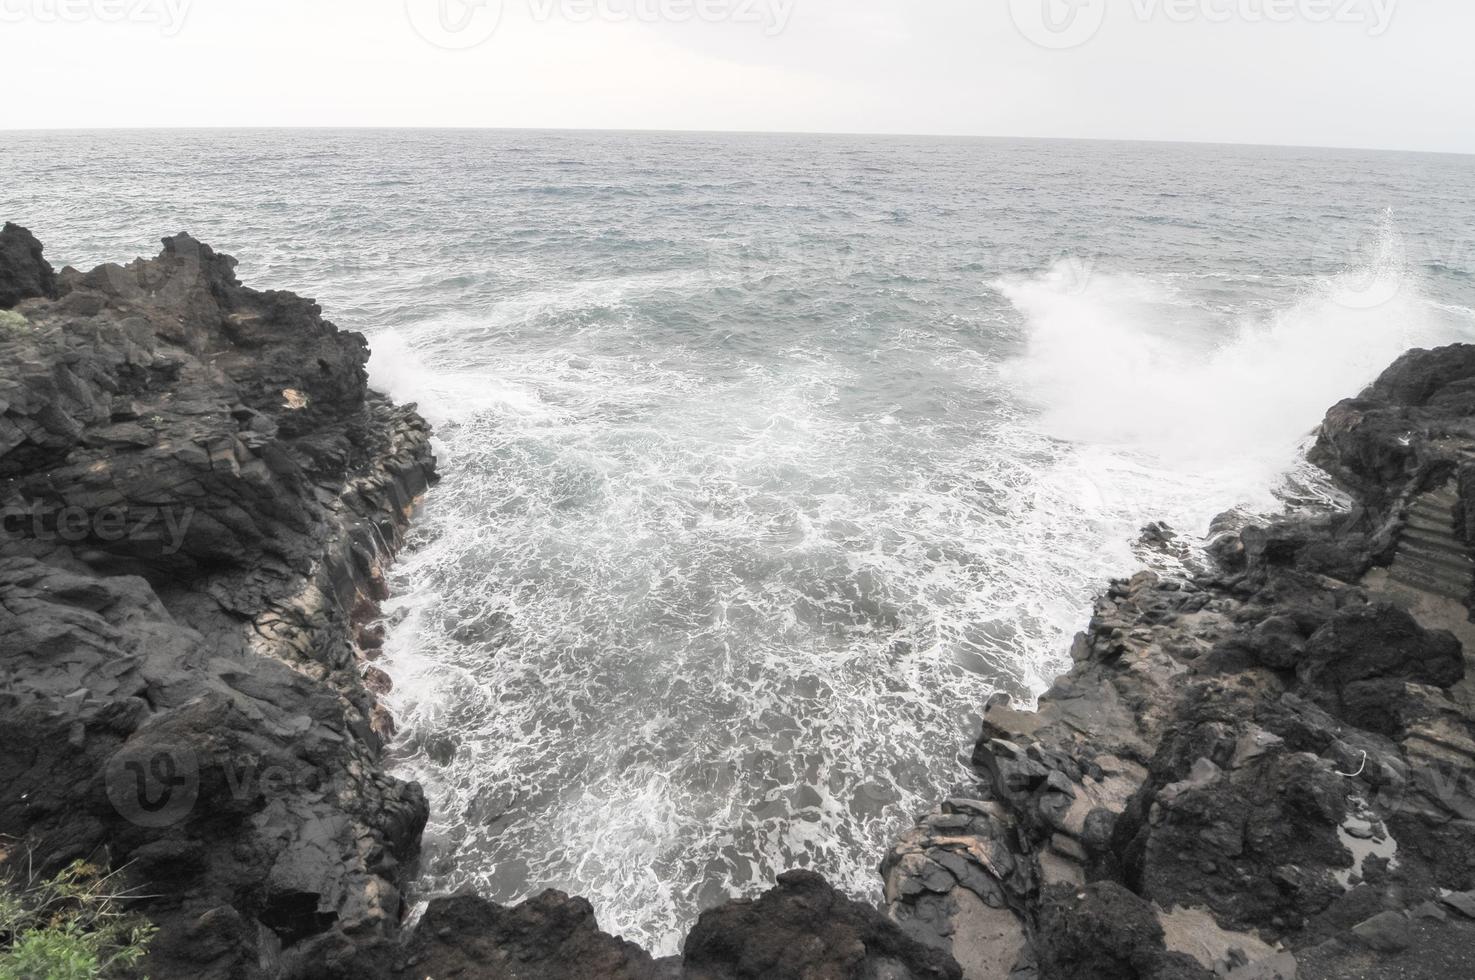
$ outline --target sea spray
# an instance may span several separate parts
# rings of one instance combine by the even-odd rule
[[[1308,281],[1283,308],[1228,315],[1204,308],[1188,284],[1097,268],[1085,287],[1074,287],[1055,270],[1037,277],[1011,277],[995,284],[1027,320],[1027,353],[1004,366],[1003,373],[1040,412],[1034,424],[1050,436],[1068,441],[1078,450],[1065,464],[1072,472],[1055,478],[1087,480],[1093,491],[1093,511],[1102,517],[1119,513],[1124,532],[1153,520],[1166,520],[1193,534],[1203,534],[1212,516],[1236,506],[1252,511],[1275,510],[1283,477],[1301,471],[1302,450],[1324,407],[1372,382],[1378,372],[1407,348],[1448,341],[1449,328],[1426,298],[1390,216],[1385,216],[1367,253],[1335,273]]]
[[[494,373],[417,369],[415,340],[390,344],[392,368],[415,379],[457,463],[426,516],[424,546],[402,567],[402,615],[389,646],[407,765],[440,803],[431,835],[429,881],[470,882],[507,901],[551,885],[591,895],[607,925],[670,952],[697,909],[728,895],[756,891],[788,866],[814,866],[857,894],[874,894],[873,855],[914,811],[968,777],[937,732],[961,746],[987,693],[1001,688],[1028,702],[1058,670],[1095,589],[1137,562],[1129,546],[1144,523],[1166,519],[1193,538],[1227,508],[1271,509],[1319,413],[1410,343],[1438,334],[1415,287],[1370,310],[1335,301],[1357,269],[1307,282],[1276,309],[1225,312],[1200,303],[1191,283],[1116,271],[1105,261],[1083,274],[1076,265],[996,281],[1027,341],[1018,358],[971,357],[915,331],[891,343],[950,376],[951,394],[916,392],[914,407],[854,409],[846,398],[869,379],[819,344],[793,339],[784,358],[766,364],[717,348],[655,349],[633,331],[669,288],[657,280],[582,301],[616,311],[551,344],[504,344]],[[533,322],[573,312],[544,300],[519,307]],[[418,344],[439,345],[454,327],[427,325]]]

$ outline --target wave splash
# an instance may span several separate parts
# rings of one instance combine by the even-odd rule
[[[1278,510],[1287,496],[1314,503],[1334,493],[1298,464],[1300,446],[1327,406],[1362,385],[1405,347],[1449,340],[1457,332],[1428,305],[1392,239],[1366,263],[1300,285],[1287,305],[1283,286],[1135,274],[1073,263],[992,283],[1003,321],[1022,333],[1022,354],[1006,359],[944,331],[905,326],[838,337],[791,326],[768,358],[735,332],[673,346],[660,334],[671,295],[732,286],[647,279],[547,291],[479,322],[443,318],[375,338],[374,381],[436,420],[447,473],[396,576],[395,626],[387,648],[405,774],[424,783],[437,808],[426,841],[425,890],[472,884],[497,901],[516,902],[548,886],[591,897],[604,928],[671,954],[702,907],[764,889],[786,868],[813,867],[855,895],[876,898],[875,861],[912,816],[969,778],[953,751],[966,743],[980,707],[997,689],[1029,701],[1055,676],[1100,584],[1134,566],[1131,544],[1143,524],[1163,519],[1194,536],[1225,509]]]
[[[1264,301],[1227,308],[1221,292],[1192,277],[1158,278],[1101,270],[1083,276],[1080,260],[1064,260],[1042,276],[1001,279],[995,285],[1028,322],[1027,352],[1004,368],[1022,398],[1039,407],[1038,429],[1075,446],[1068,468],[1088,489],[1093,510],[1120,515],[1124,533],[1158,519],[1199,535],[1213,516],[1235,506],[1255,513],[1280,509],[1292,480],[1300,491],[1330,492],[1321,477],[1303,463],[1304,448],[1327,407],[1359,391],[1405,350],[1470,336],[1470,319],[1459,322],[1427,300],[1391,215],[1385,215],[1375,239],[1358,259],[1332,274],[1290,286],[1296,295],[1288,305],[1276,306],[1280,284],[1262,286]]]

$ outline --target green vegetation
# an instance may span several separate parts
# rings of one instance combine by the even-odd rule
[[[94,865],[78,861],[49,880],[0,880],[0,980],[117,980],[140,977],[139,968],[155,928],[144,919],[123,909],[131,895],[117,891],[117,872],[105,873]]]
[[[25,317],[10,310],[0,310],[0,334],[18,332],[29,327],[30,323]]]

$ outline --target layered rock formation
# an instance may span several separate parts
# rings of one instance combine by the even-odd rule
[[[404,903],[399,885],[428,813],[422,792],[385,774],[381,753],[391,725],[371,692],[374,604],[385,596],[382,566],[399,545],[412,504],[434,478],[428,427],[411,409],[397,407],[366,388],[366,342],[322,320],[318,306],[295,295],[244,289],[233,276],[234,261],[181,234],[154,260],[53,274],[33,236],[9,224],[0,237],[0,624],[0,844],[10,867],[54,868],[77,858],[125,868],[145,913],[162,927],[148,965],[153,977],[362,976],[359,963],[396,939]]]
[[[1475,639],[1470,620],[1475,504],[1475,346],[1407,354],[1363,395],[1331,409],[1312,454],[1354,497],[1346,513],[1245,528],[1213,542],[1214,569],[1175,577],[1146,572],[1112,586],[1073,650],[1076,665],[1028,712],[996,699],[974,753],[978,799],[949,801],[924,818],[889,854],[883,867],[889,911],[910,933],[956,956],[968,978],[1209,978],[1466,977],[1475,973],[1475,688],[1466,674]],[[1159,527],[1144,543],[1172,545]]]

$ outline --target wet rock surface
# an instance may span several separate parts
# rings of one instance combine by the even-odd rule
[[[123,868],[161,931],[147,965],[151,977],[363,976],[365,958],[397,941],[404,901],[399,885],[428,813],[422,791],[385,774],[382,753],[391,722],[363,681],[365,652],[353,640],[385,595],[382,569],[399,545],[412,506],[435,476],[427,424],[367,388],[365,340],[324,321],[316,304],[290,294],[248,290],[234,278],[235,261],[184,235],[169,238],[157,259],[54,274],[29,232],[7,225],[0,241],[0,537],[0,830],[9,859],[47,870],[83,858]]]
[[[1475,649],[1466,578],[1475,497],[1475,348],[1458,346],[1407,354],[1364,394],[1331,409],[1312,456],[1350,491],[1353,505],[1344,513],[1280,521],[1222,536],[1208,549],[1218,567],[1171,576],[1148,572],[1112,585],[1074,649],[1075,666],[1028,712],[999,699],[990,705],[974,757],[978,802],[943,804],[898,842],[883,866],[889,912],[913,935],[955,955],[971,933],[955,909],[960,895],[1009,912],[1012,924],[991,920],[996,950],[1015,953],[964,965],[968,978],[1291,977],[1461,977],[1475,975],[1475,921],[1450,907],[1475,885],[1475,732],[1468,666]],[[1448,566],[1408,566],[1408,541],[1438,543]],[[1158,526],[1145,533],[1144,545],[1173,542]]]
[[[551,890],[514,908],[496,906],[470,894],[432,900],[395,966],[393,976],[409,978],[470,977],[492,980],[778,980],[961,980],[962,971],[951,956],[912,937],[876,908],[846,898],[815,874],[796,870],[779,877],[778,886],[756,899],[733,901],[704,913],[686,940],[682,955],[656,961],[636,945],[601,932],[588,902]]]
[[[958,980],[962,974],[952,958],[909,937],[878,910],[843,897],[816,874],[796,870],[780,877],[778,887],[755,900],[732,902],[703,914],[685,943],[682,965],[687,980],[816,980],[830,977],[863,980]]]
[[[499,907],[470,894],[432,900],[408,944],[405,957],[395,967],[396,977],[495,977],[522,980],[560,980],[575,977],[594,977],[612,980],[662,980],[681,977],[679,963],[658,964],[641,948],[599,931],[592,907],[584,900],[551,890],[515,908]]]

